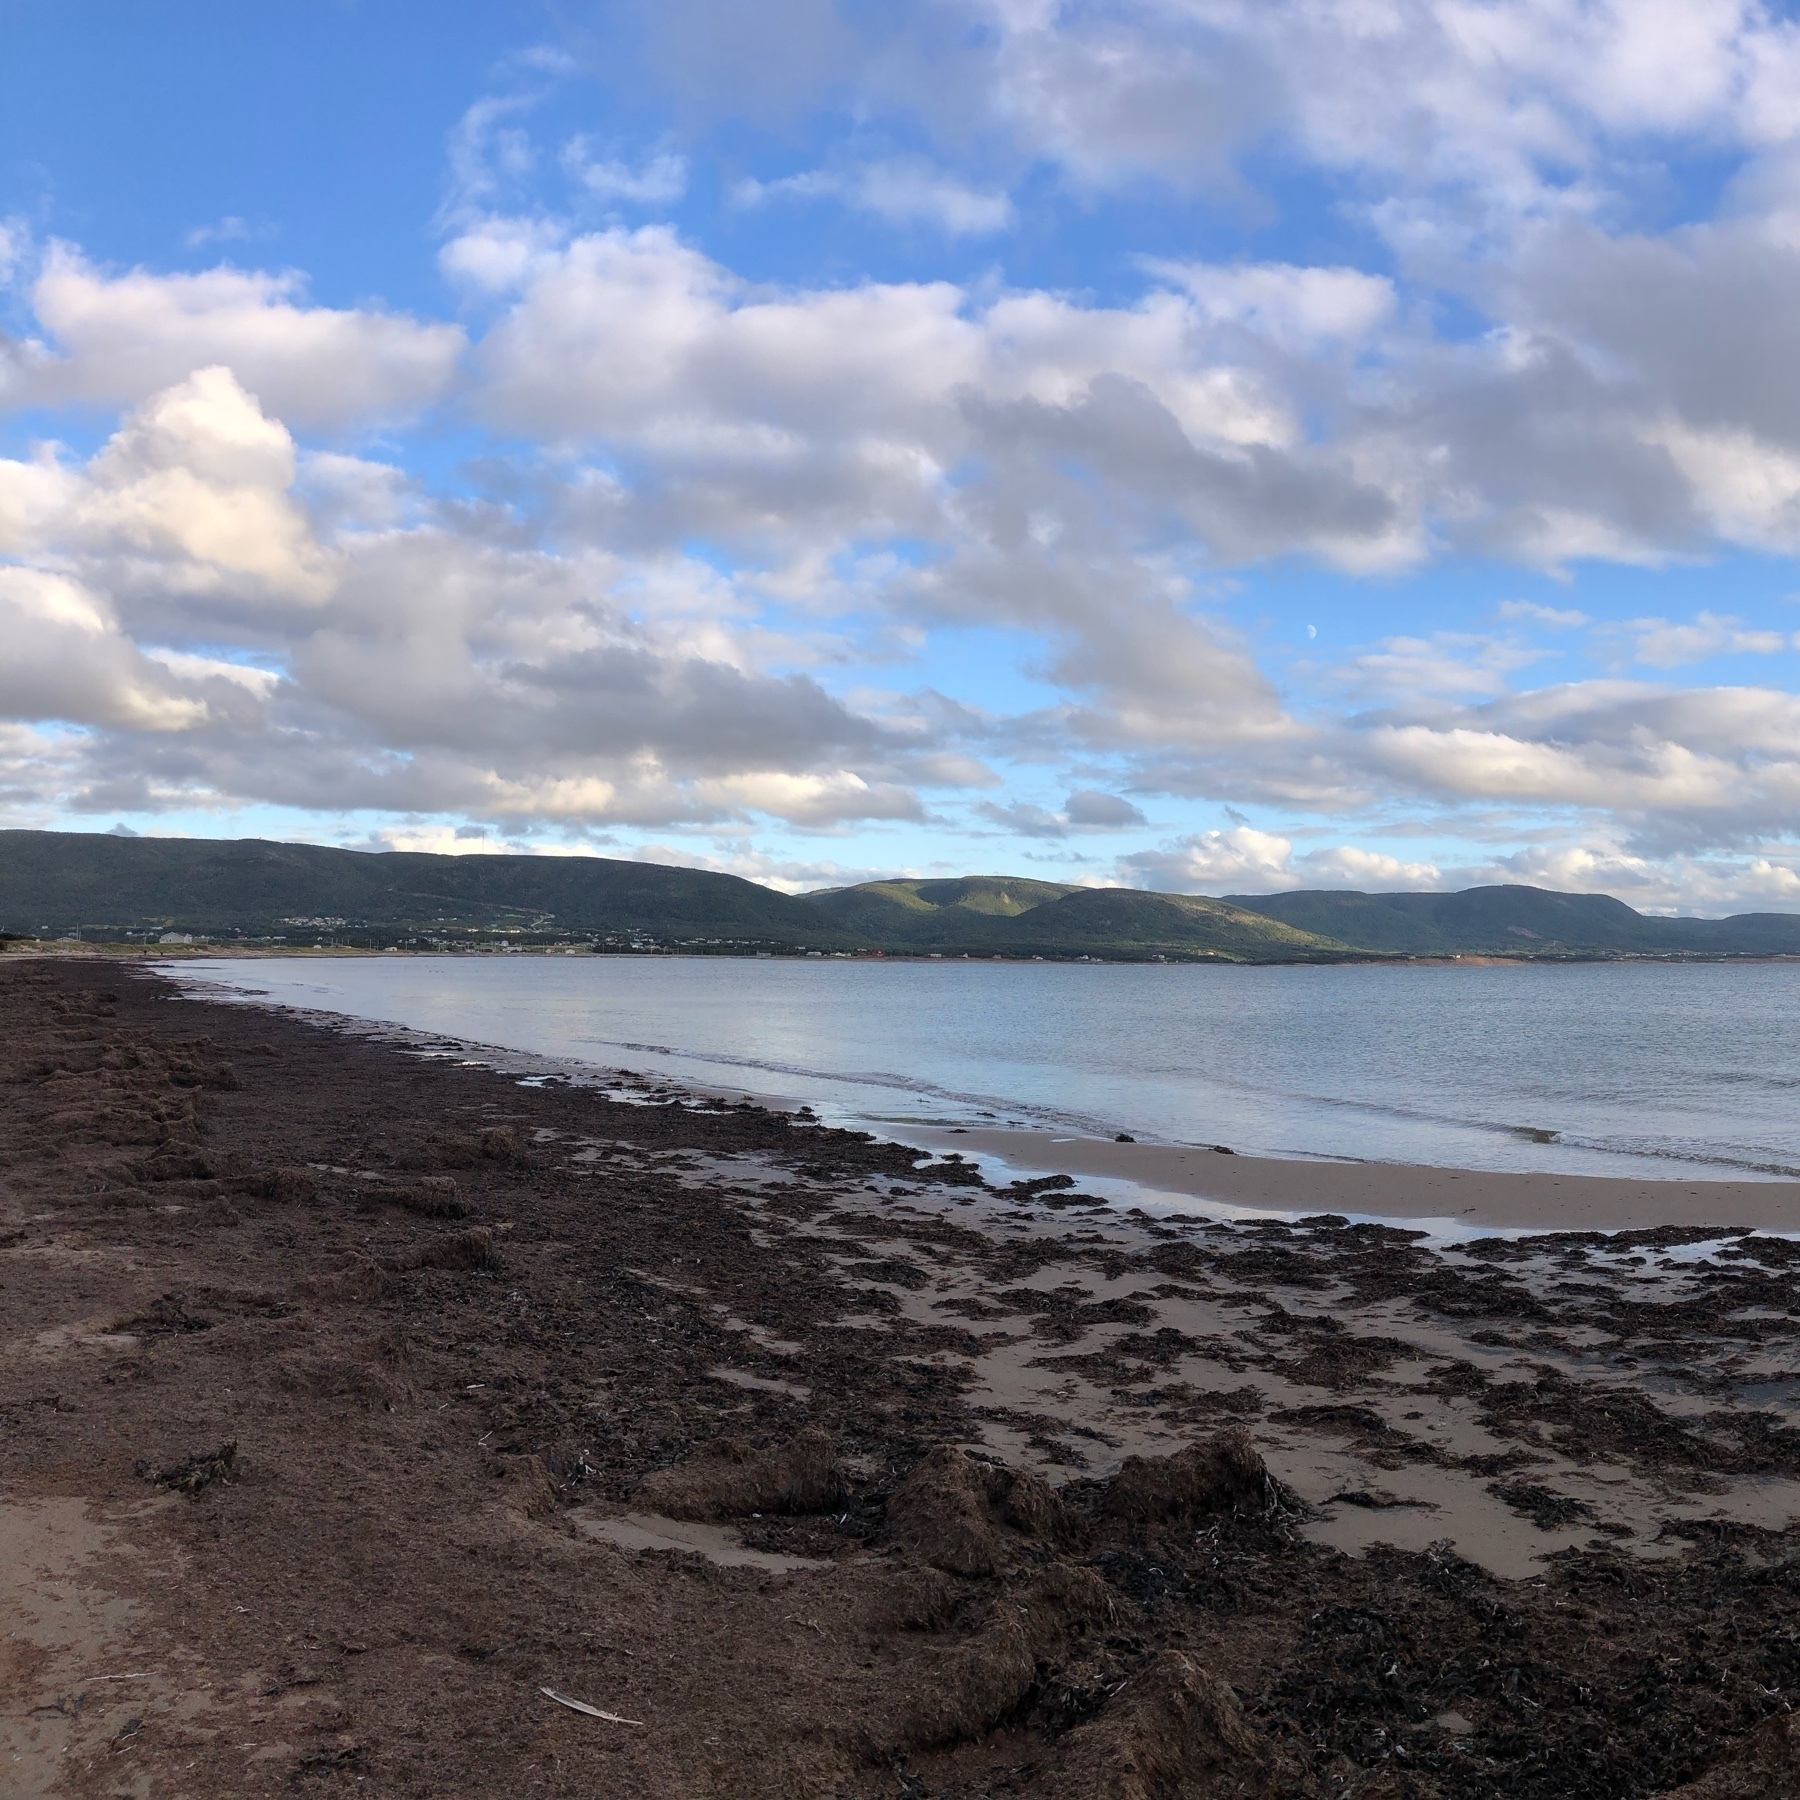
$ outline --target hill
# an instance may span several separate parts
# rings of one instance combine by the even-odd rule
[[[1310,933],[1332,936],[1372,951],[1414,956],[1493,954],[1512,956],[1727,955],[1800,955],[1800,914],[1749,913],[1716,920],[1647,916],[1607,895],[1558,893],[1523,885],[1477,887],[1450,894],[1397,893],[1379,894],[1332,890],[1305,890],[1265,896],[1229,896],[1230,903]]]
[[[860,942],[790,897],[730,875],[601,858],[368,852],[272,842],[129,838],[93,834],[0,831],[0,930],[122,938],[169,931],[312,942],[316,937],[347,933],[386,943],[402,936],[465,938],[474,935],[646,937],[660,942],[717,939],[722,947],[845,947]]]
[[[950,880],[894,880],[818,892],[802,897],[838,927],[860,931],[885,948],[939,954],[1215,958],[1245,961],[1339,960],[1356,953],[1337,940],[1213,898],[1087,888],[1007,877],[968,877]]]
[[[1083,887],[1005,876],[886,880],[792,897],[731,875],[604,858],[368,852],[274,842],[131,838],[79,833],[0,831],[0,933],[146,940],[168,933],[265,943],[445,946],[561,942],[715,951],[852,951],[926,955],[1290,962],[1478,954],[1533,958],[1800,955],[1800,915],[1759,913],[1712,920],[1647,917],[1611,896],[1556,893],[1524,886],[1483,887],[1452,894],[1375,894],[1323,890],[1220,898]]]

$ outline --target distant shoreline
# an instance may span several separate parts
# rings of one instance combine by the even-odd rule
[[[219,942],[152,944],[15,938],[0,942],[0,955],[87,956],[143,961],[310,959],[449,959],[564,956],[626,961],[650,957],[702,960],[852,961],[862,963],[984,963],[1152,967],[1262,968],[1509,968],[1614,965],[1708,966],[1800,964],[1800,954],[1745,952],[1563,952],[1509,956],[1490,952],[1431,955],[1399,953],[1265,960],[1202,955],[1104,955],[931,953],[897,950],[811,952],[788,949],[766,951],[708,950],[685,947],[630,949],[548,946],[452,949],[371,948],[364,946],[253,946]]]

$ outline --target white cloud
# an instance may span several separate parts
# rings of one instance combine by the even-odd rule
[[[313,538],[306,516],[288,495],[295,469],[293,441],[284,427],[266,416],[228,370],[214,366],[154,396],[129,415],[99,453],[78,472],[46,457],[29,464],[0,460],[0,552],[53,560],[79,554],[123,606],[155,608],[172,593],[207,597],[240,620],[274,602],[312,606],[324,598],[330,585],[329,558]]]
[[[1800,911],[1800,874],[1791,851],[1784,859],[1765,855],[1736,859],[1678,854],[1655,858],[1633,853],[1614,842],[1596,842],[1532,845],[1480,869],[1467,871],[1467,881],[1519,882],[1560,891],[1609,893],[1648,913],[1686,913],[1710,916],[1755,911]]]
[[[7,650],[0,662],[0,714],[18,723],[59,722],[136,732],[179,733],[204,727],[235,710],[217,682],[195,681],[142,654],[119,629],[103,599],[66,578],[36,570],[0,565],[0,638]]]
[[[1384,640],[1379,647],[1349,660],[1336,673],[1351,697],[1411,703],[1428,696],[1497,694],[1507,691],[1512,674],[1539,659],[1541,652],[1524,644],[1466,633],[1439,632],[1428,638],[1395,637]]]
[[[247,242],[272,236],[273,232],[266,226],[254,226],[238,215],[226,215],[213,223],[189,229],[183,240],[188,248],[200,248],[214,243]]]
[[[1297,867],[1307,886],[1344,887],[1370,891],[1436,891],[1445,886],[1443,871],[1430,861],[1410,861],[1348,845],[1309,852],[1297,860]]]
[[[1622,628],[1615,628],[1606,635],[1630,635],[1632,660],[1651,667],[1671,668],[1725,654],[1775,655],[1800,647],[1800,634],[1745,628],[1740,620],[1703,611],[1687,623],[1658,619],[1637,619]]]
[[[1790,553],[1800,549],[1800,451],[1763,440],[1752,430],[1728,428],[1698,429],[1673,419],[1656,435],[1693,486],[1698,504],[1712,517],[1721,536],[1737,543]]]
[[[1571,807],[1628,821],[1643,841],[1736,843],[1782,829],[1800,804],[1800,697],[1767,688],[1668,689],[1628,682],[1586,682],[1510,695],[1477,708],[1441,714],[1429,723],[1391,723],[1377,717],[1340,737],[1340,752],[1395,791],[1526,807]]]
[[[1443,872],[1433,863],[1404,860],[1351,845],[1332,846],[1295,855],[1291,839],[1240,824],[1226,830],[1201,833],[1121,859],[1120,870],[1127,882],[1160,891],[1215,894],[1234,893],[1259,894],[1311,887],[1355,888],[1367,891],[1436,890],[1443,885]]]
[[[1345,267],[1303,267],[1287,264],[1204,265],[1152,261],[1147,267],[1192,295],[1203,317],[1215,323],[1239,326],[1283,351],[1307,355],[1333,347],[1358,345],[1392,318],[1397,304],[1392,280]]]
[[[1577,609],[1556,609],[1538,603],[1519,601],[1504,601],[1497,607],[1497,614],[1503,620],[1535,625],[1552,630],[1571,630],[1586,626],[1591,622],[1588,615]]]
[[[684,157],[671,151],[658,152],[636,167],[620,159],[595,155],[591,139],[578,135],[564,143],[560,159],[566,172],[592,199],[648,207],[667,206],[679,200],[686,191],[689,167]]]
[[[410,418],[445,395],[455,381],[465,338],[457,326],[364,309],[340,310],[304,304],[299,277],[219,268],[198,274],[102,273],[67,245],[53,245],[31,290],[31,305],[47,340],[0,346],[0,404],[15,406],[79,402],[128,406],[206,366],[223,365],[272,412],[296,423],[335,429],[359,421]]]
[[[841,170],[819,169],[762,183],[750,178],[738,183],[732,194],[739,205],[754,206],[781,199],[829,199],[876,217],[895,228],[928,227],[953,237],[990,235],[1009,228],[1016,218],[1012,202],[1004,192],[986,191],[970,186],[948,171],[917,158],[872,162]]]
[[[295,445],[224,368],[210,368],[148,398],[86,464],[45,452],[32,462],[0,461],[0,556],[0,614],[8,655],[0,686],[0,713],[18,720],[56,720],[92,731],[78,803],[117,811],[249,802],[565,822],[784,819],[800,829],[831,830],[852,819],[916,819],[922,810],[906,767],[914,750],[935,748],[919,724],[884,724],[848,709],[805,676],[762,672],[756,632],[736,629],[729,603],[694,603],[719,581],[715,571],[668,556],[630,565],[599,551],[564,555],[485,541],[454,515],[408,517],[389,467],[326,452],[307,459],[313,507],[298,503]]]
[[[151,646],[144,653],[152,660],[161,664],[179,678],[191,682],[213,679],[228,681],[241,687],[260,700],[267,700],[282,678],[274,671],[217,658]]]
[[[1127,879],[1141,885],[1167,891],[1205,893],[1273,891],[1301,885],[1292,867],[1292,840],[1246,826],[1234,826],[1227,830],[1195,834],[1163,849],[1136,853],[1120,860]]]
[[[439,267],[452,282],[472,293],[485,296],[501,296],[521,286],[535,267],[558,250],[567,239],[567,229],[561,221],[537,217],[488,216],[469,223],[439,250]]]

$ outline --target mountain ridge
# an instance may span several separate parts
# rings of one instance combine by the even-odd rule
[[[575,943],[602,949],[662,948],[714,953],[791,952],[1253,962],[1334,962],[1485,955],[1522,959],[1800,956],[1800,914],[1752,913],[1717,919],[1646,916],[1614,897],[1508,885],[1432,894],[1300,889],[1276,895],[1185,895],[1057,883],[1010,875],[890,879],[790,896],[733,875],[610,858],[348,850],[259,839],[219,840],[0,830],[0,933],[152,942],[165,933],[276,948],[339,942],[416,948]]]

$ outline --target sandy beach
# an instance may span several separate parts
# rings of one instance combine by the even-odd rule
[[[1791,1297],[1790,1188],[1476,1176],[1072,1143],[1061,1174],[978,1173],[975,1152],[1041,1169],[1041,1144],[948,1134],[935,1154],[644,1081],[609,1094],[458,1053],[194,997],[119,963],[18,957],[0,963],[7,1133],[0,1155],[0,1766],[8,1795],[285,1795],[353,1786],[397,1795],[912,1796],[1724,1796],[1800,1792],[1800,1753],[1787,1730],[1800,1491],[1800,1316]],[[1133,1171],[1146,1185],[1297,1221],[1106,1206],[1078,1180]],[[1442,1243],[1374,1217],[1475,1217],[1553,1230]]]
[[[921,1144],[995,1157],[1018,1169],[1131,1182],[1153,1194],[1188,1197],[1220,1206],[1274,1213],[1334,1212],[1401,1223],[1436,1221],[1494,1229],[1608,1231],[1670,1225],[1726,1224],[1779,1233],[1800,1231],[1800,1182],[1767,1180],[1703,1181],[1446,1169],[1404,1164],[1266,1158],[1183,1146],[1119,1142],[1004,1129],[976,1128],[961,1131],[908,1133]]]

